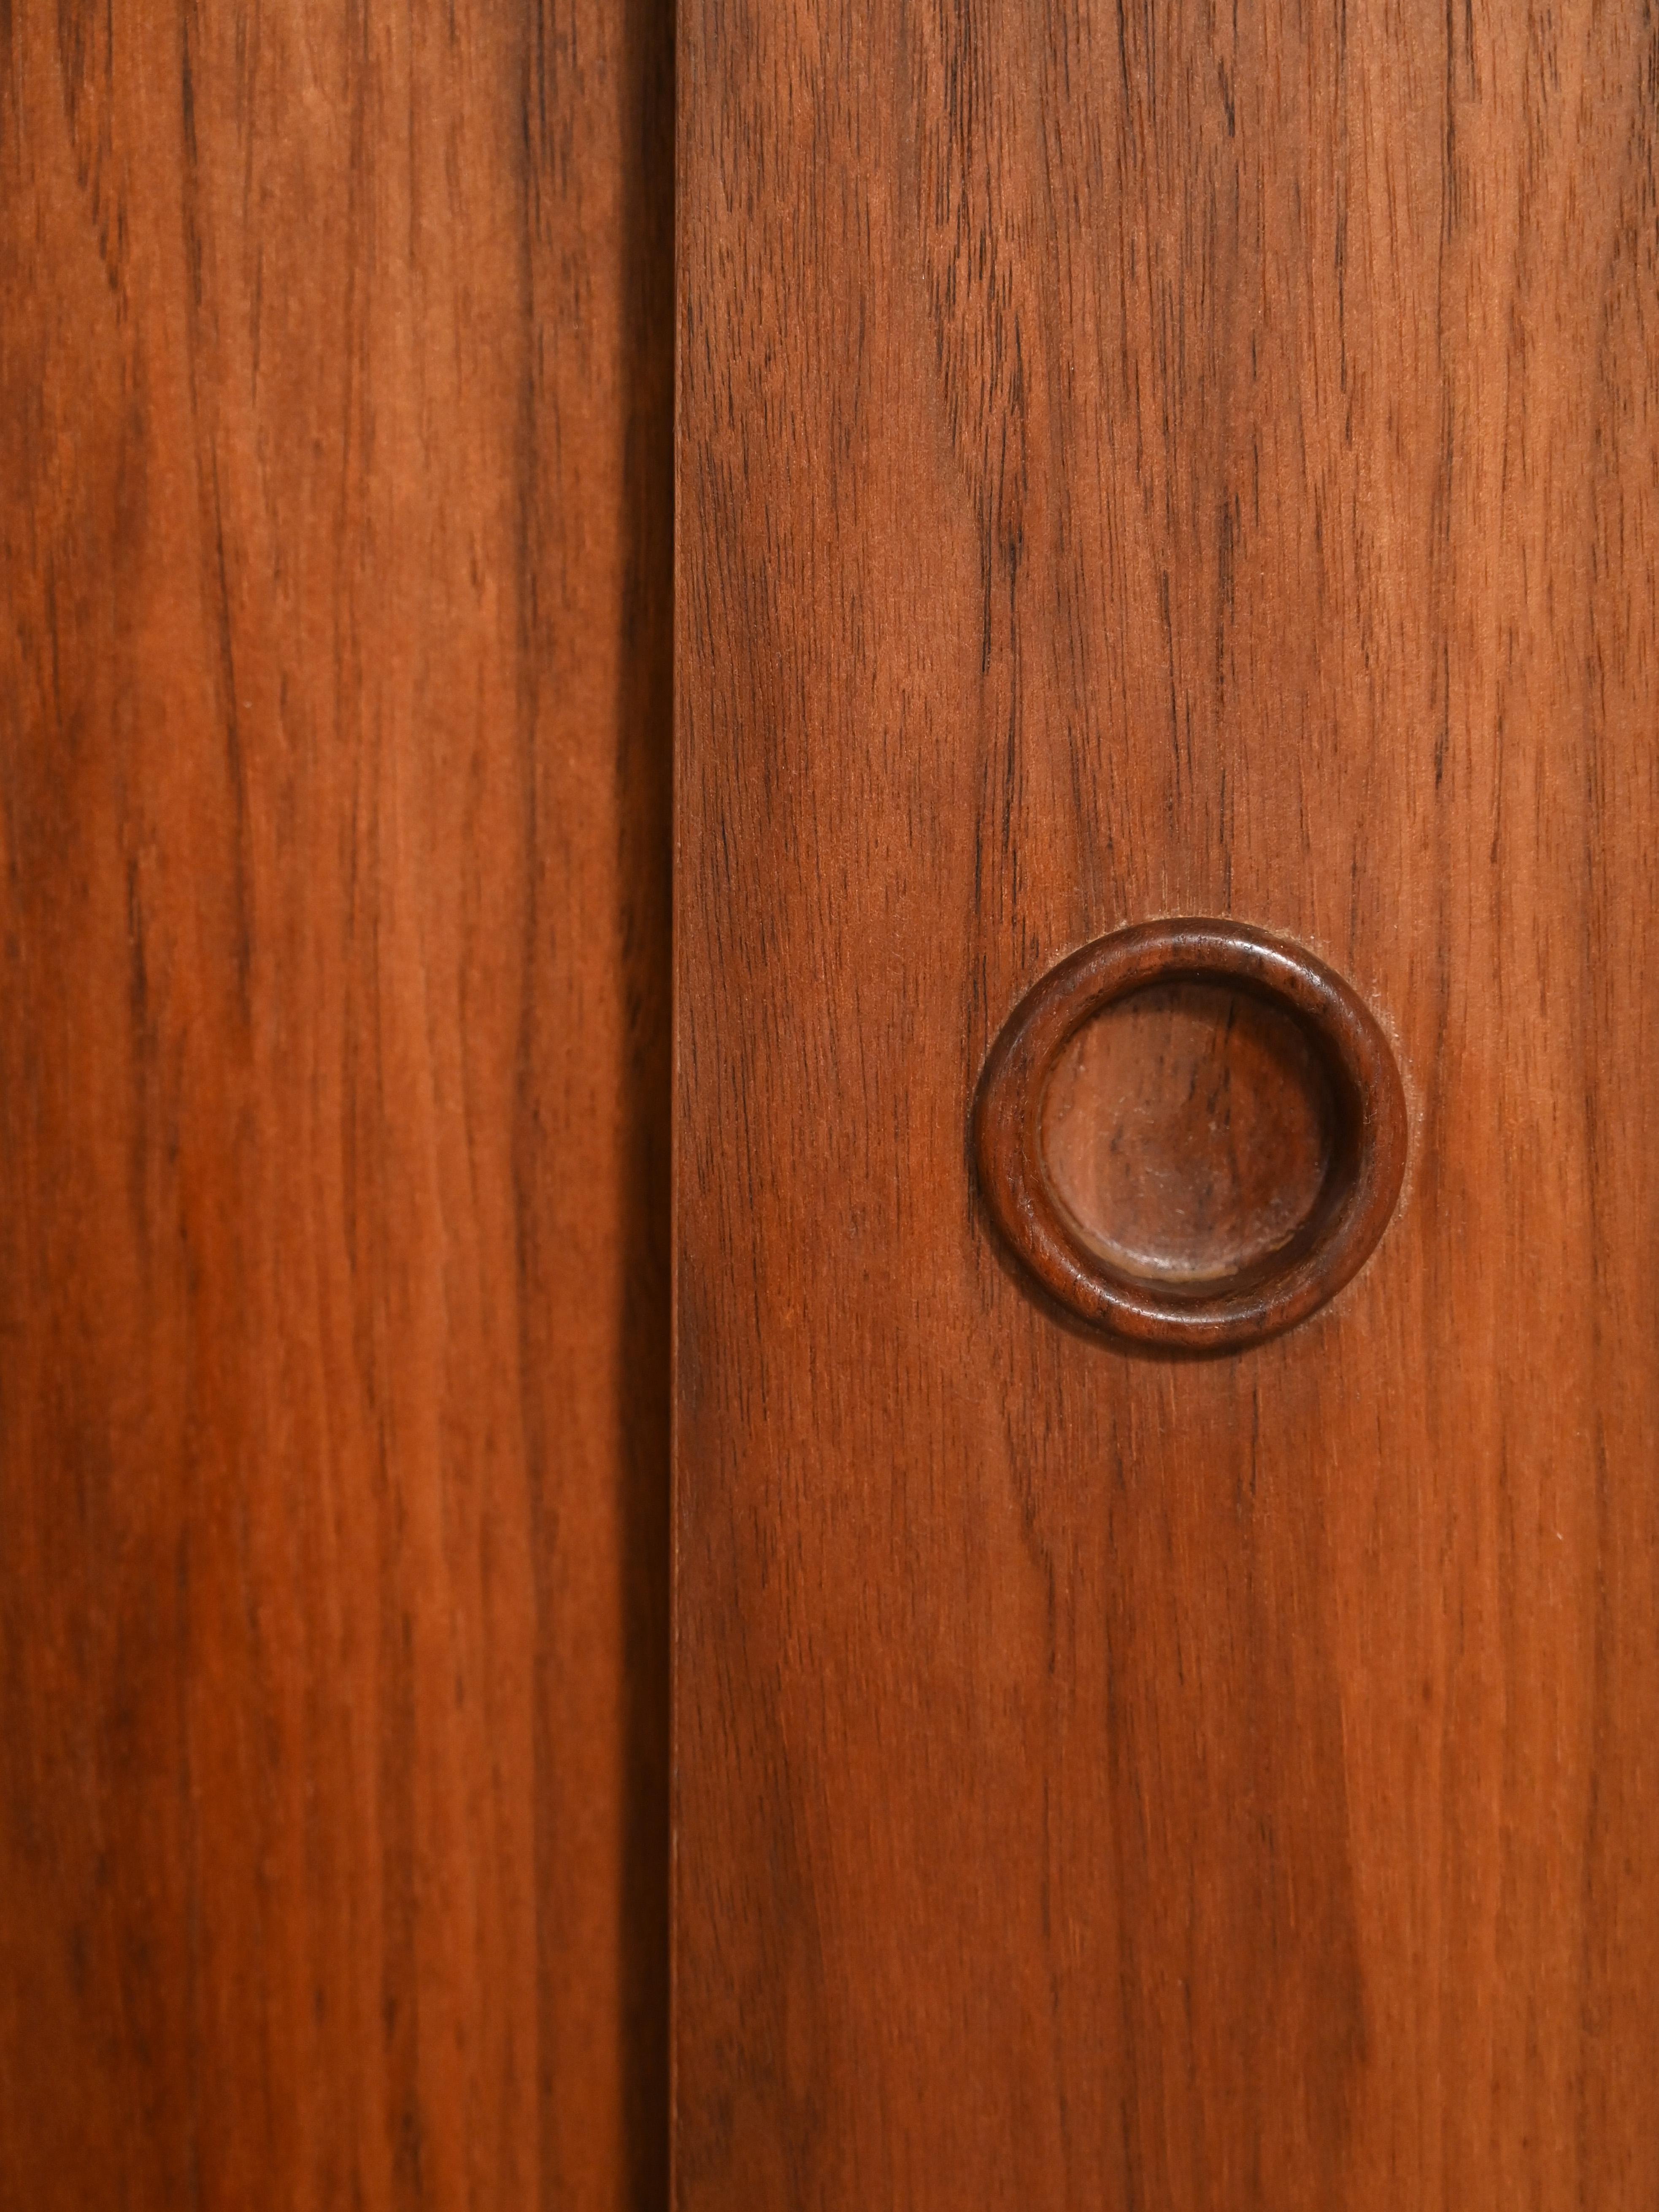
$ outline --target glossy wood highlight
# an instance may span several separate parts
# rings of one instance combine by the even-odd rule
[[[0,2203],[52,2209],[643,2207],[661,2200],[665,2142],[666,1232],[672,76],[667,10],[653,5],[65,5],[0,9]]]
[[[1644,6],[1079,9],[1042,0],[868,9],[843,0],[684,0],[680,18],[678,1204],[677,2185],[680,2209],[1118,2206],[1146,2212],[1630,2212],[1659,2200],[1659,1761],[1656,1000],[1659,378],[1659,33]],[[1412,1179],[1374,1263],[1304,1327],[1240,1355],[1179,1364],[1118,1349],[1033,1303],[973,1194],[966,1105],[1007,1011],[1067,951],[1146,914],[1245,918],[1315,949],[1395,1025],[1416,1127]]]

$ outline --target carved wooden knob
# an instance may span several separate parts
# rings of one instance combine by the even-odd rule
[[[1013,1250],[1055,1298],[1090,1322],[1143,1342],[1196,1350],[1236,1348],[1285,1329],[1315,1310],[1354,1275],[1376,1244],[1399,1196],[1407,1150],[1407,1109],[1398,1070],[1383,1030],[1346,981],[1303,948],[1231,921],[1183,919],[1141,924],[1096,941],[1057,964],[1018,1005],[995,1042],[981,1080],[974,1118],[978,1176],[994,1218]]]

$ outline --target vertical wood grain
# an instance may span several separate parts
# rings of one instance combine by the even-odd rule
[[[672,53],[660,5],[137,5],[0,9],[0,2200],[37,2207],[641,2206],[659,2200],[665,2136],[667,769]]]
[[[692,2208],[838,2206],[1629,2212],[1659,2197],[1659,1379],[1655,681],[1659,648],[1659,32],[1646,6],[1151,9],[686,0],[680,11],[677,1422],[677,2202]],[[1302,939],[1352,980],[1395,1036],[1413,1102],[1413,1160],[1397,1221],[1352,1286],[1283,1341],[1199,1364],[1131,1355],[1062,1323],[999,1257],[966,1164],[967,1108],[989,1042],[1026,988],[1069,948],[1133,919],[1223,912]]]

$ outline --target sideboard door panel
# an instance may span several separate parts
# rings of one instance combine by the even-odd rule
[[[1659,2198],[1659,1333],[1658,1246],[1659,310],[1654,32],[1642,7],[1223,9],[684,2],[680,12],[677,1010],[676,2196],[680,2207],[1264,2212],[1629,2212]],[[1190,915],[1268,931],[1327,963],[1388,1037],[1407,1101],[1405,1186],[1376,1250],[1335,1297],[1279,1334],[1206,1356],[1122,1340],[1051,1298],[996,1229],[970,1144],[976,1086],[1008,1017],[1063,956],[1127,924]],[[1218,1054],[1206,1139],[1226,1150],[1243,1031],[1172,999],[1167,1049]],[[1118,1087],[1099,1079],[1077,1152],[1107,1206]]]
[[[669,722],[672,422],[672,31],[659,0],[293,0],[0,2],[0,2205],[38,2212],[640,2212],[665,2189]]]

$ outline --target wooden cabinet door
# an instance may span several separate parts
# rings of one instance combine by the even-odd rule
[[[344,2212],[344,2208],[612,2212],[663,2201],[665,2138],[668,770],[672,233],[672,24],[655,3],[23,0],[0,7],[0,2205],[37,2212]]]
[[[676,2202],[683,2211],[1642,2212],[1659,2200],[1659,42],[1644,6],[680,5],[677,1204]],[[971,1115],[988,1058],[1011,1014],[1066,957],[1126,927],[1199,917],[1316,957],[1377,1025],[1405,1108],[1405,1184],[1367,1262],[1330,1299],[1282,1332],[1205,1356],[1128,1339],[1054,1297],[1002,1236],[988,1205]],[[1197,972],[1101,1018],[1016,1132],[1051,1182],[1080,1181],[1073,1225],[1180,1279],[1183,1206],[1212,1249],[1188,1282],[1206,1298],[1281,1199],[1296,1219],[1297,1127],[1357,1119],[1251,1028],[1267,1000]]]

